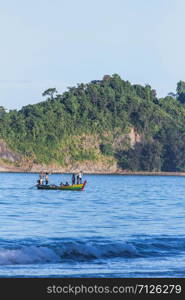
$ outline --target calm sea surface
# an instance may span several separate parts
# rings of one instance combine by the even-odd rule
[[[104,175],[86,175],[87,185],[84,191],[79,192],[71,191],[41,191],[31,187],[35,184],[38,176],[37,174],[22,174],[0,173],[0,277],[185,277],[185,178],[172,176],[138,176]],[[49,182],[58,184],[62,181],[70,180],[70,175],[52,175]]]

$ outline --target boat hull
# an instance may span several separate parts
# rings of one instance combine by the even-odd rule
[[[48,185],[39,185],[38,183],[37,188],[37,189],[44,190],[62,190],[66,191],[64,190],[79,191],[84,190],[85,184],[86,186],[86,180],[84,183],[80,184],[65,186]]]

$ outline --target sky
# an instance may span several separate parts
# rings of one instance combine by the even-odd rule
[[[184,37],[185,19],[185,0],[79,0],[34,0],[30,1],[20,0],[0,0],[0,104],[8,110],[13,109],[19,109],[23,106],[39,102],[43,100],[42,94],[45,89],[55,87],[60,94],[70,86],[74,86],[81,82],[87,83],[92,80],[101,79],[106,74],[118,74],[125,80],[143,85],[149,84],[156,89],[158,97],[166,96],[170,92],[175,92],[176,84],[179,80],[185,80],[185,41]]]

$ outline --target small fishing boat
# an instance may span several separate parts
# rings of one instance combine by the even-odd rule
[[[85,182],[81,184],[68,185],[64,185],[58,186],[53,184],[49,185],[43,185],[37,184],[37,188],[39,189],[46,190],[64,190],[79,191],[84,190],[85,184],[86,186],[87,181],[83,181]]]

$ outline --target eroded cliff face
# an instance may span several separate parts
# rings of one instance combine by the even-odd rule
[[[104,159],[103,161],[99,161],[95,162],[91,161],[85,161],[77,163],[66,165],[68,166],[60,166],[55,164],[47,165],[41,164],[43,165],[33,164],[30,170],[30,172],[40,172],[41,170],[45,172],[56,173],[75,173],[79,172],[80,169],[84,172],[82,173],[97,174],[105,174],[120,173],[121,169],[118,168],[117,163],[116,161],[111,161]]]
[[[0,140],[0,159],[6,160],[10,162],[14,163],[21,160],[21,156],[17,153],[11,150],[3,140]]]
[[[94,173],[120,173],[122,170],[118,167],[116,159],[112,156],[108,157],[101,154],[100,147],[102,141],[100,137],[96,135],[83,135],[78,137],[76,136],[76,140],[77,146],[84,150],[93,150],[97,158],[96,160],[86,160],[82,162],[72,162],[69,154],[65,158],[65,166],[61,166],[52,162],[50,165],[40,164],[36,164],[29,159],[30,158],[21,157],[21,155],[11,150],[7,145],[5,141],[0,140],[0,171],[14,171],[19,172],[23,171],[30,172],[38,172],[41,170],[48,170],[51,172],[78,172],[79,170],[83,170],[83,172]],[[138,134],[134,128],[129,128],[128,133],[124,133],[118,132],[113,134],[111,133],[105,133],[105,137],[111,142],[113,149],[118,150],[126,149],[129,147],[134,147],[135,143],[140,143],[144,140],[143,136]],[[62,153],[69,153],[67,149],[69,145],[65,144],[66,149],[62,149]]]
[[[16,163],[21,161],[21,156],[17,153],[16,152],[11,150],[7,145],[6,142],[1,139],[0,142],[0,171],[16,171],[20,169],[15,166]]]

